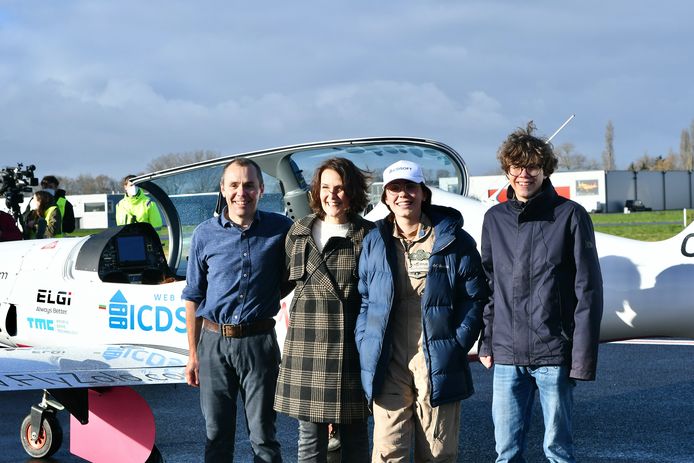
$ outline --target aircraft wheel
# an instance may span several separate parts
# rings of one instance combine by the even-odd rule
[[[152,450],[151,454],[145,462],[146,463],[164,463],[164,460],[159,450],[155,445]]]
[[[38,439],[33,440],[31,434],[31,415],[27,415],[21,424],[20,435],[21,443],[25,451],[33,458],[45,458],[50,456],[57,452],[62,443],[63,437],[63,432],[61,426],[53,412],[46,412],[43,421],[39,434]]]

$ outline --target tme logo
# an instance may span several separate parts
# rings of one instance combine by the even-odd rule
[[[51,331],[55,331],[54,325],[54,321],[49,319],[33,318],[29,317],[27,320],[29,324],[29,328],[34,329]]]
[[[36,302],[45,303],[68,306],[71,304],[71,292],[61,291],[53,292],[52,290],[38,289],[37,295]]]

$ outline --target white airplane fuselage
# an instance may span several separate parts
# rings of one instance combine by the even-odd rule
[[[75,269],[76,258],[87,237],[16,242],[0,244],[2,259],[0,267],[0,343],[9,346],[63,346],[101,344],[140,344],[186,350],[185,305],[180,296],[186,281],[181,280],[163,284],[103,283],[96,273]],[[688,229],[677,236],[660,242],[645,242],[597,233],[596,238],[604,284],[604,310],[601,334],[602,341],[658,336],[694,337],[694,305],[688,290],[694,279],[694,258],[688,255],[694,252],[694,240],[690,242]],[[476,200],[434,189],[434,203],[450,206],[460,210],[465,219],[464,228],[480,243],[483,214],[489,206]],[[277,332],[281,342],[286,331],[289,297],[283,301],[283,309],[278,316]],[[386,209],[379,204],[366,218],[375,220],[385,215]]]
[[[98,344],[144,344],[187,349],[185,334],[185,309],[180,297],[185,281],[156,285],[113,283],[102,282],[95,272],[75,271],[75,258],[82,245],[88,238],[84,237],[2,243],[2,261],[0,268],[0,342],[9,346],[64,346]]]

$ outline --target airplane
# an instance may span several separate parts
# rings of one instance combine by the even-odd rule
[[[143,175],[133,179],[158,205],[167,226],[160,234],[147,224],[133,224],[112,228],[91,236],[0,243],[0,344],[7,347],[0,349],[0,391],[43,390],[43,400],[32,407],[19,430],[24,449],[34,458],[47,458],[60,448],[63,433],[54,413],[65,408],[70,412],[70,451],[88,461],[160,461],[151,409],[130,386],[185,383],[183,372],[187,359],[184,304],[180,297],[185,281],[186,262],[194,226],[222,210],[223,201],[218,188],[224,164],[238,156],[253,158],[264,172],[265,191],[258,208],[284,214],[295,220],[309,213],[308,186],[314,169],[328,157],[345,157],[372,174],[366,218],[374,221],[388,214],[384,205],[379,203],[384,167],[403,158],[419,163],[433,192],[432,203],[454,207],[463,213],[465,229],[480,243],[483,216],[490,204],[467,196],[469,177],[464,159],[452,148],[437,141],[409,136],[347,139],[303,144],[231,155]],[[694,312],[688,289],[694,278],[694,223],[673,238],[658,242],[644,242],[595,233],[605,288],[601,341],[614,341],[658,337],[694,338]],[[282,300],[276,328],[281,347],[288,326],[291,295]]]

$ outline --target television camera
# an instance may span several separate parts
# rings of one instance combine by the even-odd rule
[[[7,209],[10,210],[16,221],[24,228],[23,218],[20,209],[20,205],[24,200],[23,192],[31,192],[33,187],[38,185],[38,180],[34,174],[36,168],[33,164],[25,167],[22,163],[18,163],[16,167],[6,167],[0,170],[0,197],[4,196]]]

